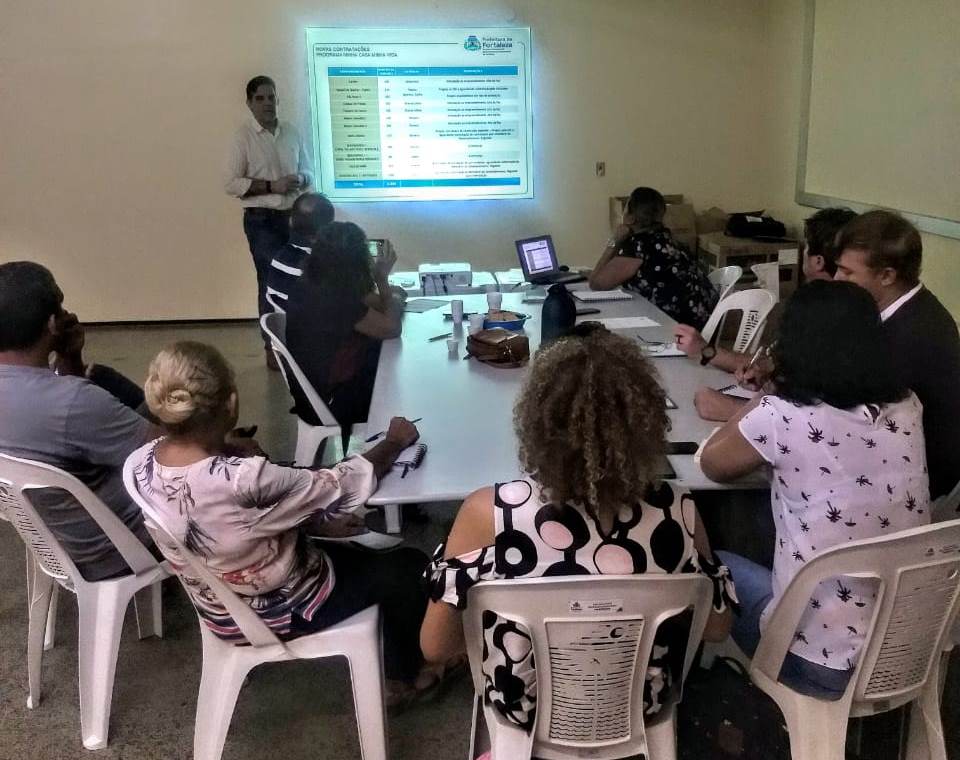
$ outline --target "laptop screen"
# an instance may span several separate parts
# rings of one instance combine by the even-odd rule
[[[521,266],[527,279],[539,277],[560,271],[551,236],[545,235],[516,241],[516,247]]]

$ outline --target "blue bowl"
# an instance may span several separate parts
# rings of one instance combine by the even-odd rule
[[[524,323],[529,317],[529,315],[517,313],[518,318],[514,320],[504,321],[491,320],[485,318],[484,323],[484,329],[497,328],[497,327],[512,331],[522,331],[524,328]]]

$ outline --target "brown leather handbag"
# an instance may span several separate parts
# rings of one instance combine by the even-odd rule
[[[505,367],[519,367],[530,358],[529,341],[526,335],[518,334],[499,327],[479,331],[468,336],[466,348],[468,355],[492,366]]]

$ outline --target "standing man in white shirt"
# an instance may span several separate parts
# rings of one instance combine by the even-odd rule
[[[252,116],[236,132],[231,148],[224,187],[228,194],[241,200],[244,211],[244,229],[256,269],[258,289],[258,313],[262,315],[271,310],[266,299],[267,277],[274,252],[288,242],[290,210],[297,196],[313,183],[310,159],[298,131],[288,122],[279,120],[277,115],[278,101],[275,83],[268,76],[260,75],[250,80],[246,87],[246,102]],[[265,354],[270,369],[278,369],[273,355],[264,337]]]

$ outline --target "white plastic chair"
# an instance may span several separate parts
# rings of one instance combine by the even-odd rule
[[[702,331],[703,338],[708,342],[712,341],[722,319],[728,312],[741,311],[742,315],[737,335],[731,350],[742,353],[751,349],[760,336],[767,317],[775,303],[774,295],[761,287],[734,292],[719,301]]]
[[[949,631],[960,607],[960,519],[848,544],[820,553],[800,570],[767,620],[761,642],[749,667],[754,683],[777,703],[784,715],[789,730],[792,760],[843,760],[848,718],[861,717],[891,710],[913,701],[912,720],[923,720],[923,729],[911,732],[912,741],[926,740],[930,760],[947,760],[940,714],[940,689],[943,651],[949,646]],[[776,680],[800,619],[819,581],[842,574],[880,579],[876,608],[858,664],[843,697],[835,702],[801,695]],[[916,753],[916,747],[908,747],[908,753]]]
[[[482,706],[492,749],[492,760],[525,760],[531,756],[554,759],[587,757],[604,760],[642,754],[649,760],[674,760],[676,756],[675,705],[665,706],[654,722],[645,726],[643,711],[643,686],[657,628],[664,619],[691,608],[694,612],[682,675],[685,679],[711,609],[712,583],[702,575],[649,575],[540,578],[479,583],[469,591],[469,603],[462,619],[476,696],[474,702],[474,739]],[[537,701],[535,725],[530,733],[505,720],[493,707],[483,704],[483,613],[487,609],[524,624],[531,633],[537,670]],[[478,751],[471,741],[470,760]]]
[[[87,749],[99,749],[107,745],[117,655],[125,612],[132,597],[135,603],[139,637],[162,636],[161,590],[159,582],[170,575],[165,563],[159,563],[119,518],[76,478],[52,466],[0,454],[0,499],[9,518],[32,554],[35,564],[28,574],[29,605],[28,662],[29,697],[26,705],[32,709],[38,705],[41,697],[41,671],[45,632],[53,633],[47,622],[55,582],[77,596],[79,614],[79,687],[82,741]],[[121,577],[93,582],[85,580],[61,544],[46,526],[30,501],[28,492],[44,488],[57,488],[70,493],[101,529],[133,572]]]
[[[58,586],[54,585],[50,601],[43,646],[43,651],[48,651],[53,648],[55,641],[55,631],[59,597]],[[25,546],[27,597],[28,605],[33,596],[33,581],[36,565],[30,549]],[[3,500],[0,496],[0,521],[10,522],[4,510]]]
[[[286,314],[281,312],[263,314],[260,321],[262,330],[269,338],[287,386],[292,389],[291,381],[287,373],[292,372],[295,380],[321,423],[320,425],[310,425],[297,415],[297,437],[295,463],[303,468],[313,466],[319,448],[327,438],[341,435],[341,426],[297,364],[285,344],[286,334]]]
[[[777,302],[780,300],[780,266],[779,262],[768,262],[751,265],[751,269],[757,279],[757,286],[771,292]]]
[[[220,760],[239,692],[251,668],[266,663],[342,656],[347,659],[350,670],[362,757],[366,760],[387,760],[382,657],[379,610],[373,606],[328,629],[284,643],[272,632],[251,607],[206,568],[202,560],[193,555],[167,528],[152,506],[142,498],[136,485],[132,464],[128,459],[123,472],[125,488],[153,525],[151,532],[159,531],[174,544],[194,575],[202,580],[216,600],[224,607],[240,629],[249,646],[238,645],[218,638],[198,615],[202,646],[202,671],[196,711],[194,746],[194,760]]]
[[[709,273],[708,278],[711,283],[716,289],[721,300],[729,294],[743,274],[743,268],[737,265],[730,265],[723,267],[714,269]]]

